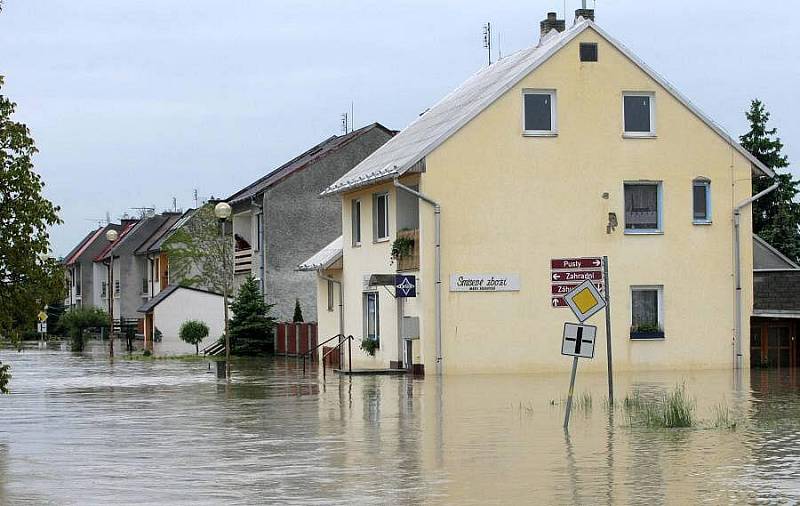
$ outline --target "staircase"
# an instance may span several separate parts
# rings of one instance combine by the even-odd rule
[[[223,340],[220,340],[210,345],[203,349],[203,354],[206,356],[214,356],[221,355],[225,350],[225,344]]]

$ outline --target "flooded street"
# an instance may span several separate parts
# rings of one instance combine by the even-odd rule
[[[696,400],[697,425],[687,429],[632,428],[623,408],[607,409],[604,375],[578,374],[576,392],[579,397],[568,436],[561,428],[568,375],[460,376],[419,380],[403,376],[323,377],[314,370],[303,377],[301,364],[290,358],[234,363],[232,384],[217,380],[206,361],[153,360],[147,361],[116,360],[112,365],[98,348],[82,356],[55,350],[0,351],[0,360],[12,366],[11,396],[0,396],[0,504],[261,504],[265,503],[340,504],[412,503],[665,504],[752,502],[797,503],[800,499],[800,388],[797,373],[746,371],[738,386],[731,372],[616,375],[618,401],[636,390],[647,396],[685,382],[687,394]],[[713,419],[721,404],[728,407],[736,428],[714,427]]]

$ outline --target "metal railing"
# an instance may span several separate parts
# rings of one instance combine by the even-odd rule
[[[323,379],[326,379],[326,365],[325,361],[328,356],[335,351],[340,351],[343,344],[347,341],[348,347],[348,372],[352,374],[352,342],[354,338],[352,335],[346,336],[342,334],[337,334],[327,339],[313,348],[302,354],[303,362],[303,373],[305,376],[306,368],[306,356],[310,357],[313,362],[314,358],[314,354],[319,348],[335,339],[340,339],[336,345],[325,353],[322,357],[323,373]],[[339,365],[341,369],[341,363]]]

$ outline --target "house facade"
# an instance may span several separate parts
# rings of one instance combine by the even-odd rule
[[[404,367],[427,373],[562,371],[572,363],[560,353],[564,323],[576,320],[558,301],[559,293],[552,270],[556,259],[608,256],[613,366],[619,370],[731,368],[739,357],[748,364],[749,313],[753,305],[751,227],[749,208],[739,219],[740,271],[735,260],[734,208],[751,196],[751,178],[774,175],[674,88],[595,23],[593,10],[580,10],[571,28],[552,14],[542,22],[540,43],[482,69],[322,193],[341,197],[342,251],[303,261],[302,269],[317,270],[320,337],[339,333],[377,341],[374,357],[354,346],[353,367]],[[600,315],[586,322],[598,326],[596,355],[580,367],[600,372],[606,369],[605,329]],[[397,273],[415,276],[416,298],[397,297],[390,278]],[[500,289],[469,289],[469,283],[502,284]],[[737,271],[741,277],[741,312],[735,303]],[[341,319],[336,319],[338,288],[342,289]],[[406,250],[402,258],[392,258],[392,248]]]
[[[95,257],[108,246],[106,232],[113,229],[118,232],[130,222],[126,222],[122,225],[116,224],[109,224],[98,228],[88,233],[71,252],[64,257],[63,264],[65,268],[67,295],[64,302],[66,307],[70,309],[82,306],[107,308],[108,304],[105,294],[105,288],[104,281],[107,275],[102,270],[101,266],[97,266],[94,261]]]
[[[232,228],[234,247],[235,287],[250,275],[259,280],[267,303],[274,305],[273,314],[278,320],[291,322],[296,300],[300,301],[305,321],[316,321],[316,283],[314,274],[296,271],[297,265],[341,234],[340,202],[337,196],[320,197],[320,193],[390,139],[395,133],[382,125],[375,123],[346,134],[329,138],[225,199],[233,207]]]

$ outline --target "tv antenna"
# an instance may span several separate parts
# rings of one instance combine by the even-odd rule
[[[491,65],[492,61],[491,38],[492,40],[491,33],[491,23],[487,22],[483,28],[483,40],[484,46],[487,50],[488,56],[488,64]]]
[[[348,117],[348,113],[346,112],[341,114],[341,128],[343,133],[346,134],[348,133],[348,128],[349,124]]]

